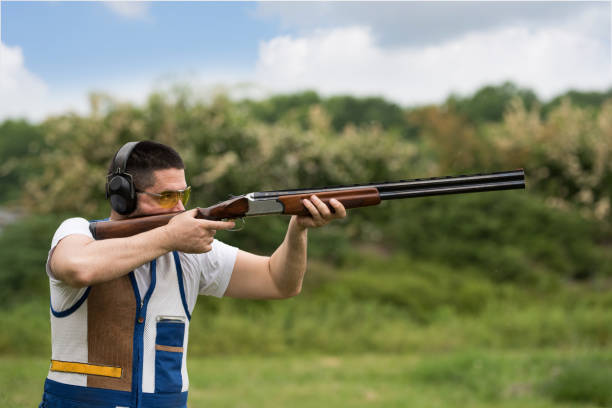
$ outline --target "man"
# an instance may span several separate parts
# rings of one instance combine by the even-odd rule
[[[130,237],[95,241],[84,218],[72,218],[63,222],[54,235],[46,267],[51,289],[52,359],[41,408],[68,407],[152,407],[167,408],[186,407],[188,383],[186,360],[189,322],[198,294],[256,299],[278,299],[299,295],[306,266],[307,230],[347,216],[341,202],[331,200],[333,212],[315,196],[303,202],[311,215],[291,218],[284,241],[270,257],[258,256],[214,240],[215,231],[234,228],[234,222],[195,219],[196,210],[186,211],[174,217],[167,225]],[[183,163],[179,155],[171,148],[155,142],[145,141],[127,143],[117,153],[111,163],[107,180],[107,193],[111,206],[110,219],[117,220],[129,217],[185,210],[190,190],[186,183]]]

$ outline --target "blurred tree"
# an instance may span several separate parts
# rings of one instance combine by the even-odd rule
[[[564,100],[568,100],[573,105],[584,108],[591,108],[598,110],[602,107],[607,100],[612,99],[612,88],[605,92],[595,92],[597,91],[587,92],[572,90],[568,91],[554,98],[550,101],[542,106],[542,114],[546,116],[557,107],[562,104]]]
[[[7,120],[0,125],[0,203],[4,203],[18,199],[25,183],[28,178],[41,171],[41,166],[37,159],[38,155],[47,148],[44,139],[43,132],[39,125],[33,125],[24,120]]]
[[[453,111],[435,106],[430,106],[419,109],[415,109],[409,113],[408,120],[420,127],[421,149],[421,154],[428,159],[430,175],[448,174],[468,171],[474,169],[489,169],[488,154],[484,141],[479,136],[477,128],[462,116]]]
[[[58,219],[53,216],[28,216],[18,222],[4,227],[0,236],[0,304],[4,305],[14,302],[22,302],[27,299],[41,295],[48,295],[48,280],[44,271],[51,238],[58,225]]]
[[[307,124],[308,112],[311,106],[320,103],[321,99],[317,93],[313,91],[306,91],[298,93],[272,96],[262,101],[245,100],[243,103],[254,116],[256,118],[266,123],[275,123],[284,119],[286,120],[297,121],[304,126]]]
[[[499,162],[511,167],[526,167],[528,175],[528,185],[548,197],[549,203],[559,206],[575,205],[600,219],[609,218],[612,195],[612,101],[605,103],[595,116],[590,109],[573,106],[568,98],[551,111],[546,118],[542,119],[537,109],[528,110],[517,98],[505,116],[503,124],[489,127],[493,150],[490,154]]]
[[[370,97],[360,98],[347,95],[322,98],[316,93],[311,90],[300,93],[273,96],[261,101],[246,100],[239,104],[244,107],[257,119],[269,124],[281,122],[288,124],[298,124],[305,130],[310,124],[310,109],[317,105],[321,105],[326,110],[331,122],[331,126],[337,131],[342,131],[347,125],[362,126],[377,125],[386,130],[396,131],[406,138],[413,139],[417,133],[412,123],[406,121],[403,108],[380,97]]]
[[[370,125],[377,125],[385,129],[402,129],[405,125],[403,114],[401,107],[380,97],[374,97],[358,98],[346,95],[344,96],[334,96],[323,101],[322,104],[331,117],[331,124],[335,130],[340,131],[346,126],[350,124],[355,126]]]
[[[520,88],[511,82],[506,82],[498,86],[486,86],[478,90],[471,97],[462,98],[456,95],[451,95],[447,100],[445,104],[448,108],[457,112],[465,116],[473,123],[491,122],[498,122],[502,120],[504,113],[514,98],[518,98],[522,100],[524,105],[529,109],[538,102],[537,96],[532,90]]]

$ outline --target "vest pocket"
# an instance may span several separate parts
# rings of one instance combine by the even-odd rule
[[[155,393],[176,393],[182,391],[182,371],[183,347],[185,328],[185,318],[178,316],[157,316],[157,329],[155,351]]]

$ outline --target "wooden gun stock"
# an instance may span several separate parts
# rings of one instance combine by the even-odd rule
[[[119,238],[131,236],[165,225],[169,222],[172,217],[183,212],[174,212],[165,214],[137,217],[114,221],[105,221],[91,222],[89,227],[93,237],[97,240],[113,238]]]

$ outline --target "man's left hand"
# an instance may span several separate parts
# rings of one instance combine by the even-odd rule
[[[302,200],[303,204],[308,210],[310,212],[310,216],[297,216],[297,224],[303,228],[317,228],[326,225],[334,219],[346,218],[346,210],[342,204],[336,199],[331,199],[329,202],[334,211],[332,212],[326,204],[315,195],[313,195],[308,199]]]

